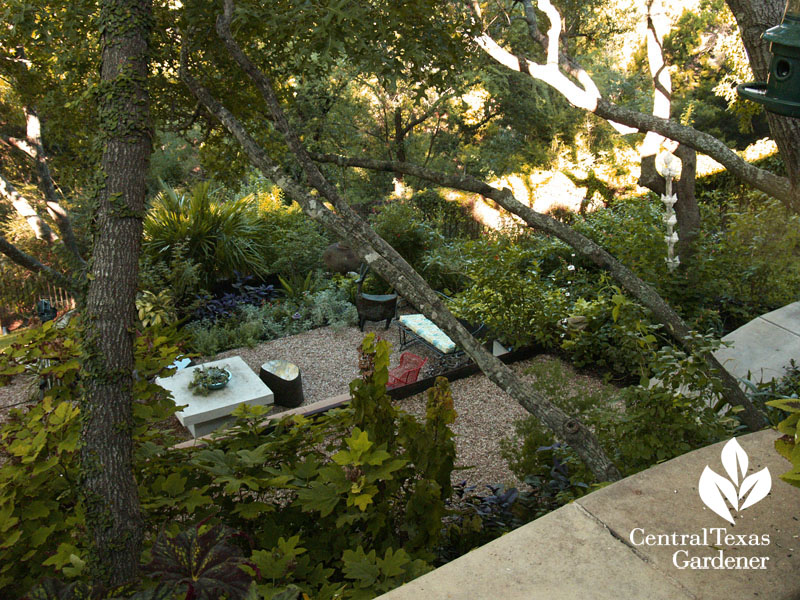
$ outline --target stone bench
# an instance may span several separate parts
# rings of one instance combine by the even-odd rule
[[[241,404],[254,405],[272,405],[274,394],[247,365],[241,357],[235,356],[180,370],[169,378],[156,378],[156,383],[171,393],[176,406],[186,406],[176,416],[183,426],[187,428],[193,437],[203,436],[233,421],[231,414]],[[207,396],[195,395],[188,387],[193,378],[195,369],[202,367],[207,368],[212,366],[225,367],[231,374],[231,380],[223,389],[211,391]]]

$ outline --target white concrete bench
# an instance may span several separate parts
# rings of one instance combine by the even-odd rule
[[[273,401],[273,393],[247,365],[241,357],[235,356],[180,370],[171,377],[163,378],[156,378],[156,383],[171,393],[177,406],[187,405],[175,415],[194,437],[203,436],[234,420],[231,414],[240,404],[255,405],[271,405]],[[223,389],[210,391],[207,397],[195,394],[187,387],[193,378],[195,370],[201,367],[207,368],[212,366],[225,367],[231,374],[231,380]]]

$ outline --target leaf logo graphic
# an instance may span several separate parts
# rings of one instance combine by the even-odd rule
[[[755,504],[767,496],[771,488],[771,475],[766,467],[754,474],[746,476],[749,460],[747,455],[734,437],[723,448],[721,455],[721,462],[729,478],[725,478],[706,466],[700,477],[698,489],[700,497],[706,506],[719,516],[734,524],[734,520],[729,506],[735,511],[740,511]]]

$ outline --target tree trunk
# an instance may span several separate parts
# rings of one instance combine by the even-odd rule
[[[647,55],[654,91],[654,100],[652,114],[657,117],[667,119],[671,118],[671,77],[663,55],[664,40],[671,27],[663,1],[654,6],[654,0],[648,0],[647,29]],[[700,221],[699,209],[695,196],[696,152],[685,145],[679,145],[675,153],[682,162],[682,173],[675,189],[678,200],[675,207],[678,229],[679,241],[676,249],[678,256],[682,259],[681,266],[685,267],[691,254],[692,242],[696,236]],[[646,136],[641,148],[641,174],[638,183],[662,196],[666,191],[666,181],[658,173],[655,167],[656,156],[665,141],[664,137],[651,131]]]
[[[94,581],[104,585],[117,585],[136,578],[143,535],[143,524],[132,466],[132,393],[134,374],[135,299],[146,187],[145,181],[151,148],[149,98],[146,86],[148,66],[148,42],[151,25],[151,0],[106,0],[101,3],[102,60],[101,75],[104,93],[100,94],[99,111],[104,147],[102,162],[104,185],[99,195],[91,272],[85,312],[85,349],[86,391],[82,406],[82,485],[86,501],[86,520],[93,542],[91,564]]]
[[[674,153],[682,162],[681,176],[677,183],[676,189],[678,200],[674,207],[677,219],[679,239],[677,249],[679,256],[684,257],[687,261],[691,258],[693,251],[693,243],[699,232],[701,218],[699,206],[696,200],[695,190],[696,174],[696,152],[690,147],[680,144]]]
[[[735,17],[756,81],[766,81],[771,58],[769,43],[763,40],[762,35],[768,28],[780,24],[786,4],[785,0],[726,0],[727,4]],[[797,190],[800,185],[800,119],[780,116],[767,111],[767,118],[771,134],[777,145],[793,188]],[[795,203],[794,210],[800,210],[800,203]]]

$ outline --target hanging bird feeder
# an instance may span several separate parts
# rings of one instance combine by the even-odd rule
[[[767,82],[757,82],[742,84],[737,87],[738,94],[747,99],[764,105],[767,111],[786,116],[800,118],[800,0],[788,0],[782,23],[769,29],[763,34],[763,38],[770,42],[770,50],[772,57]]]

